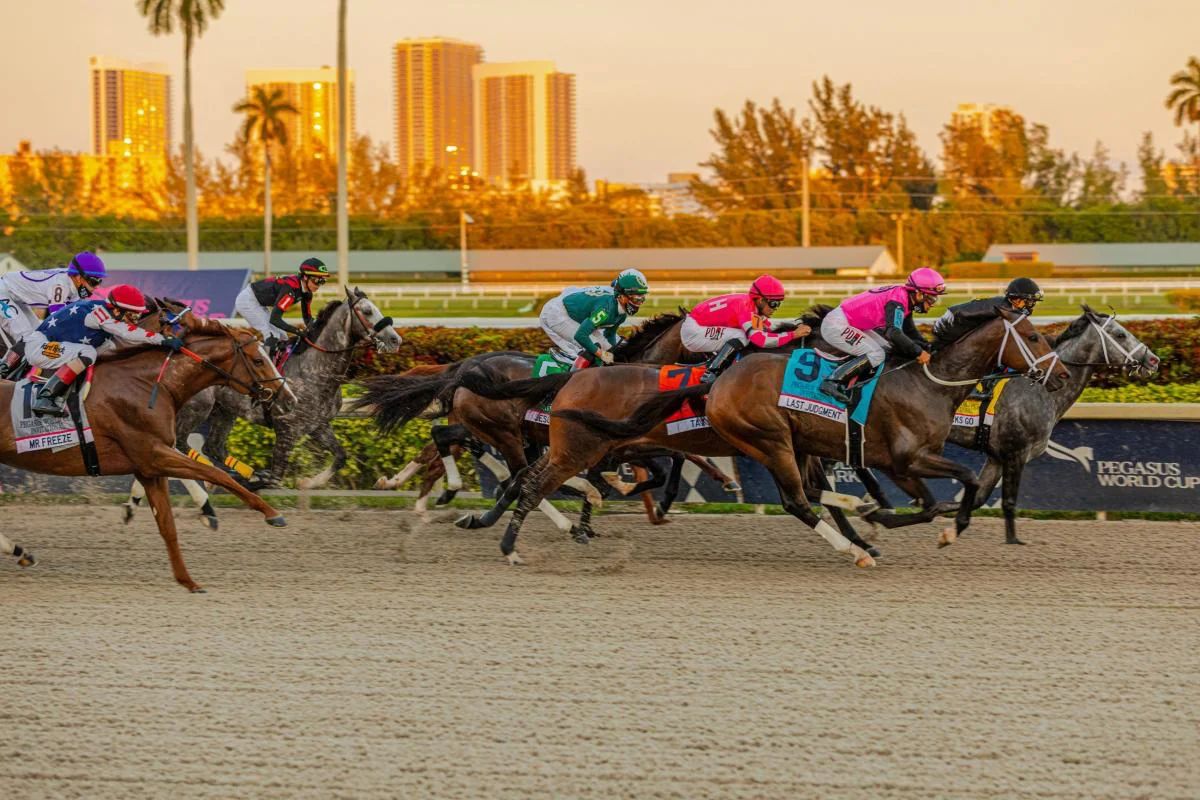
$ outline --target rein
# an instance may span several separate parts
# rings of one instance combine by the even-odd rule
[[[1123,348],[1106,329],[1109,325],[1115,321],[1115,315],[1107,317],[1102,325],[1097,323],[1093,318],[1089,317],[1089,323],[1099,334],[1104,360],[1099,362],[1074,362],[1063,359],[1062,363],[1069,366],[1084,367],[1119,368],[1130,369],[1141,365],[1135,356],[1148,348],[1146,344],[1139,341],[1136,347],[1129,349]],[[1108,349],[1109,343],[1119,353],[1123,356],[1124,360],[1118,364],[1113,363],[1109,356]]]
[[[186,347],[181,347],[179,353],[221,376],[227,385],[231,384],[240,388],[255,401],[267,407],[271,405],[278,396],[278,392],[266,387],[265,383],[281,382],[281,387],[286,385],[286,378],[281,375],[267,380],[255,380],[251,383],[246,382],[212,361]],[[153,409],[156,403],[158,392],[173,353],[168,353],[160,369],[150,396],[148,408]],[[236,339],[230,336],[234,343],[234,351],[245,366],[248,374],[252,374],[244,348],[252,342],[237,343]]]
[[[1053,350],[1043,356],[1035,357],[1031,350],[1016,330],[1016,324],[1004,318],[1005,334],[998,348],[996,366],[1003,367],[1002,359],[1006,345],[1011,339],[1026,362],[1027,369],[1024,375],[1034,381],[1043,383],[1047,381],[1054,364],[1060,361],[1059,355]],[[939,385],[949,387],[959,387],[976,384],[980,381],[1007,373],[994,373],[970,380],[946,380],[934,376],[926,363],[922,365],[926,378]],[[1050,361],[1049,367],[1045,369],[1037,366],[1044,361]]]
[[[392,326],[394,322],[391,317],[382,317],[373,327],[359,310],[357,306],[360,301],[366,298],[360,298],[353,303],[348,306],[367,334],[364,338],[345,348],[334,349],[324,348],[305,336],[301,338],[308,346],[320,352],[330,354],[341,354],[353,351],[363,346],[372,347],[378,343],[375,335],[385,328]]]

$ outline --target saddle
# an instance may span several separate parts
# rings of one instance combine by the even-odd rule
[[[549,352],[539,355],[535,361],[531,373],[531,378],[540,378],[571,371],[574,359],[553,346]],[[553,397],[549,395],[537,404],[531,407],[525,412],[524,419],[535,424],[549,425],[551,408]]]
[[[820,387],[825,380],[847,356],[831,354],[811,348],[800,348],[792,352],[785,370],[778,405],[798,412],[810,414],[844,424],[846,433],[846,452],[845,463],[853,467],[862,467],[864,463],[865,425],[880,371],[857,381],[849,386],[851,402],[846,404],[824,392]]]

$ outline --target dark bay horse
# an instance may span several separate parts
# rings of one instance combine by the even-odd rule
[[[1055,425],[1076,401],[1097,369],[1119,369],[1144,377],[1154,374],[1160,363],[1158,357],[1111,316],[1097,313],[1085,305],[1082,314],[1055,340],[1054,349],[1071,374],[1063,388],[1051,394],[1039,384],[1023,381],[1011,381],[1000,397],[984,452],[988,458],[978,477],[980,486],[976,504],[985,503],[1000,480],[1007,544],[1022,544],[1016,533],[1016,510],[1021,478],[1025,464],[1045,452]],[[978,449],[974,428],[953,426],[948,440],[967,449]]]
[[[263,514],[270,526],[284,527],[284,517],[262,499],[250,493],[221,470],[194,461],[176,449],[175,417],[180,407],[197,392],[214,385],[227,385],[285,413],[296,399],[253,333],[227,327],[217,322],[197,318],[188,313],[181,319],[187,351],[170,357],[160,348],[128,348],[100,358],[86,405],[103,475],[133,474],[145,488],[177,582],[194,592],[203,591],[188,573],[180,551],[166,479],[186,478],[218,484],[239,497],[245,504]],[[0,462],[33,472],[79,477],[87,473],[77,448],[17,453],[10,415],[0,413]],[[0,381],[0,408],[9,408],[15,384]],[[147,407],[157,379],[159,384],[154,408]]]
[[[815,515],[806,498],[806,482],[798,455],[837,459],[844,455],[844,428],[839,423],[782,409],[776,404],[788,360],[780,355],[754,353],[728,369],[708,388],[701,386],[662,393],[638,371],[616,367],[580,373],[557,394],[551,428],[551,450],[528,471],[519,503],[500,547],[511,558],[518,531],[530,507],[577,470],[579,463],[651,432],[687,400],[697,400],[709,391],[705,410],[714,431],[732,448],[763,463],[776,479],[784,508],[822,535],[840,552],[849,553],[860,566],[871,566],[874,560],[857,545]],[[1057,364],[1048,343],[1023,315],[1006,313],[939,351],[923,371],[911,362],[890,369],[880,377],[866,431],[866,463],[905,477],[954,477],[965,485],[964,499],[956,521],[960,533],[968,525],[977,485],[973,472],[940,455],[955,409],[977,380],[999,365],[1036,375],[1043,375],[1043,362],[1056,389],[1068,377],[1065,368]]]

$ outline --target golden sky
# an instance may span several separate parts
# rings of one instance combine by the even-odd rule
[[[1030,119],[1049,124],[1055,146],[1090,153],[1096,138],[1105,141],[1117,159],[1133,162],[1141,132],[1151,129],[1161,145],[1172,146],[1180,137],[1162,103],[1170,74],[1200,52],[1200,0],[918,0],[914,2],[763,0],[718,3],[707,0],[491,0],[487,2],[350,0],[350,63],[358,78],[358,130],[390,145],[392,136],[391,45],[401,37],[446,35],[482,44],[488,61],[548,59],[577,76],[579,162],[593,179],[662,180],[667,171],[692,169],[712,151],[708,132],[713,107],[735,108],[747,97],[766,102],[775,96],[803,108],[811,81],[828,72],[838,82],[853,82],[858,97],[889,110],[903,111],[926,149],[937,156],[939,131],[959,101],[1009,104]],[[39,148],[84,149],[89,145],[87,59],[91,54],[167,63],[176,79],[175,108],[182,108],[182,39],[151,37],[132,0],[41,0],[8,14],[0,62],[5,86],[0,96],[0,150],[10,152],[23,137]],[[336,0],[227,0],[227,9],[198,44],[194,61],[197,142],[210,156],[231,139],[238,121],[229,109],[243,92],[245,69],[331,65],[336,61]]]

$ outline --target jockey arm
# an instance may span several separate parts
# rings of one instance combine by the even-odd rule
[[[581,322],[573,337],[576,343],[578,343],[589,356],[595,356],[599,348],[591,336],[595,330],[600,329],[610,344],[614,343],[616,332],[615,326],[603,326],[609,318],[608,311],[603,308],[597,308]]]
[[[911,315],[900,302],[890,301],[884,306],[886,326],[883,334],[898,354],[907,358],[915,358],[928,349],[928,344],[917,329]]]
[[[290,293],[283,293],[272,308],[269,322],[271,326],[297,336],[301,333],[300,329],[283,319],[283,314],[295,301],[295,297]],[[304,313],[306,325],[310,324],[306,305],[301,307]]]
[[[770,319],[763,319],[760,326],[754,325],[754,316],[752,312],[752,304],[747,304],[744,311],[739,314],[741,326],[750,344],[758,348],[776,348],[784,346],[793,340],[797,334],[794,330],[786,331],[773,331]]]
[[[85,327],[106,332],[116,340],[131,344],[147,344],[160,345],[164,343],[164,336],[129,323],[119,322],[112,317],[102,306],[98,306],[89,313],[83,322]]]

